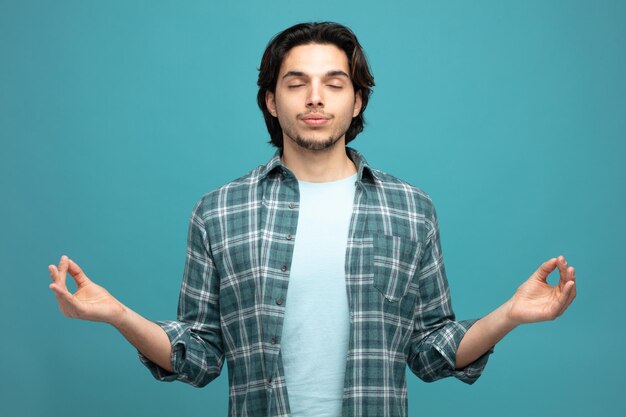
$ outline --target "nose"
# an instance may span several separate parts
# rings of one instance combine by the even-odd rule
[[[324,107],[324,103],[322,95],[321,87],[321,83],[317,82],[313,82],[310,84],[309,93],[307,98],[307,102],[306,104],[308,108],[313,108]]]

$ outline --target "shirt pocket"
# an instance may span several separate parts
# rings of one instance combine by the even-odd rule
[[[398,236],[379,234],[373,236],[373,270],[374,274],[373,285],[389,302],[397,302],[406,294],[418,268],[421,257],[422,246],[421,242]]]

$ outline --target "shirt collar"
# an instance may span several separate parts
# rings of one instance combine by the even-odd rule
[[[357,182],[369,181],[374,182],[378,179],[374,170],[369,165],[363,155],[352,147],[346,147],[346,153],[355,165],[357,170]],[[277,149],[273,156],[265,166],[260,175],[261,179],[276,172],[278,174],[288,172],[288,169],[283,164],[280,157],[283,149]]]

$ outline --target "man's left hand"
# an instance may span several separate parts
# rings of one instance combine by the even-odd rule
[[[568,266],[567,262],[562,255],[557,258],[553,258],[543,263],[531,276],[525,283],[520,286],[509,302],[508,318],[515,324],[529,323],[556,319],[566,310],[576,296],[575,270],[572,266]],[[560,278],[559,282],[554,287],[547,282],[547,276],[558,267]]]

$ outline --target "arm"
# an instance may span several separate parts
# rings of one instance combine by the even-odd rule
[[[467,331],[474,325],[477,320],[469,320],[457,321],[453,311],[439,237],[437,218],[433,208],[431,214],[427,219],[428,232],[424,242],[422,255],[420,260],[418,276],[418,289],[414,317],[414,325],[407,362],[413,373],[426,382],[430,382],[443,378],[452,376],[466,383],[472,384],[478,379],[487,363],[490,352],[486,353],[466,367],[460,370],[456,366],[456,353],[460,343]]]
[[[474,361],[485,353],[508,333],[520,324],[557,319],[566,310],[576,296],[575,279],[575,269],[568,265],[564,257],[560,256],[547,261],[519,288],[511,299],[488,315],[476,322],[467,332],[462,339],[456,354],[456,368],[461,369]],[[560,275],[560,282],[555,286],[549,285],[546,280],[548,275],[558,267]]]
[[[53,281],[50,287],[55,293],[61,310],[65,316],[109,323],[116,327],[139,352],[141,360],[156,378],[162,381],[180,380],[195,386],[204,386],[220,374],[224,358],[220,320],[219,295],[219,278],[210,249],[202,212],[202,199],[193,210],[189,226],[187,253],[184,276],[180,294],[177,320],[157,322],[148,321],[119,302],[103,288],[90,281],[75,263],[63,256],[58,268],[51,264],[49,268]],[[68,270],[79,286],[74,294],[69,293],[65,284],[65,277]]]
[[[62,256],[58,266],[50,265],[49,270],[52,281],[50,288],[55,294],[61,311],[67,317],[108,323],[112,325],[138,350],[151,360],[171,373],[172,367],[170,362],[171,350],[169,338],[161,327],[136,313],[125,306],[116,299],[104,288],[91,281],[77,264],[66,256]],[[68,291],[66,284],[66,277],[68,271],[77,284],[77,291],[73,294]]]

